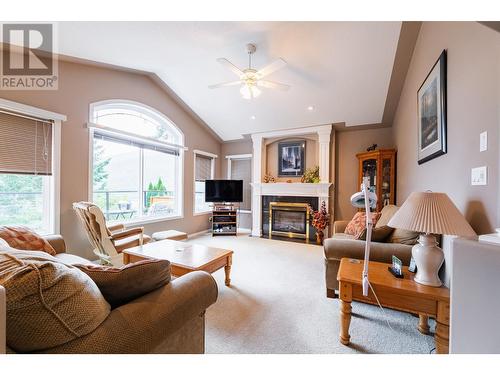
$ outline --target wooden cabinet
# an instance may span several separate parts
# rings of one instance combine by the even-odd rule
[[[361,185],[363,177],[370,177],[370,186],[374,187],[374,190],[378,198],[377,207],[377,211],[379,211],[386,205],[391,204],[395,204],[396,174],[396,149],[380,149],[378,150],[360,153],[356,155],[359,162],[358,187]]]

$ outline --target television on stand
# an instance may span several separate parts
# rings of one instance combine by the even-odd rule
[[[233,204],[243,201],[243,180],[205,180],[205,201],[214,203],[212,214],[212,235],[237,235],[237,211]]]
[[[225,203],[235,203],[243,201],[243,180],[205,180],[205,201],[208,202],[224,204]]]

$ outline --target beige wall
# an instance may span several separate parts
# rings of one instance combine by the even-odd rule
[[[397,202],[401,205],[412,191],[421,190],[429,190],[447,193],[462,212],[478,234],[490,232],[499,224],[498,210],[499,206],[499,187],[498,174],[500,165],[499,160],[500,92],[500,34],[484,26],[474,22],[423,22],[393,123],[394,137],[398,152]],[[417,91],[443,49],[447,49],[447,101],[448,153],[421,165],[417,165]],[[488,166],[488,186],[471,186],[470,181],[471,167]],[[452,271],[450,265],[450,238],[445,237],[443,249],[445,253],[445,266],[443,270],[443,278],[448,284]],[[479,152],[479,134],[484,131],[488,131],[488,151]]]
[[[393,124],[395,142],[398,149],[398,157],[397,200],[400,205],[413,190],[429,190],[446,192],[463,213],[478,233],[488,233],[497,225],[499,149],[498,128],[500,124],[499,108],[500,104],[500,34],[484,26],[474,22],[424,22],[421,28]],[[448,153],[421,165],[417,165],[417,91],[423,81],[443,49],[447,49],[447,101]],[[488,166],[488,186],[470,186],[471,167]],[[488,151],[479,153],[479,134],[484,131],[488,131]]]
[[[71,252],[92,258],[91,247],[79,222],[71,206],[74,201],[89,200],[88,184],[89,134],[85,124],[88,120],[89,103],[107,99],[128,99],[146,104],[160,111],[172,120],[184,133],[186,146],[190,149],[185,153],[184,184],[184,219],[168,221],[145,225],[146,233],[173,228],[192,233],[209,228],[207,215],[193,216],[193,149],[198,149],[221,155],[220,142],[205,128],[185,111],[150,78],[145,75],[102,67],[71,62],[59,61],[59,89],[55,91],[2,91],[0,97],[67,115],[68,120],[62,125],[61,190],[61,232],[64,236]],[[220,170],[220,156],[215,167],[218,174]]]
[[[318,149],[317,151],[318,144],[317,135],[302,136],[304,137],[295,138],[283,137],[274,139],[272,138],[266,139],[266,167],[264,173],[268,173],[275,177],[276,182],[285,182],[289,180],[293,182],[300,182],[302,177],[278,177],[278,146],[279,142],[298,141],[306,140],[305,155],[305,168],[311,168],[318,165]]]
[[[336,143],[335,147],[336,153],[335,174],[337,183],[335,191],[335,220],[350,220],[357,210],[350,204],[350,198],[353,193],[359,191],[358,180],[358,161],[356,154],[364,151],[375,142],[379,148],[393,148],[394,144],[392,134],[392,128],[386,127],[384,128],[356,130],[345,130],[336,132]]]

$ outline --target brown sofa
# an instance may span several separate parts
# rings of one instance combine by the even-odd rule
[[[196,271],[175,279],[166,285],[128,303],[113,309],[106,319],[92,332],[62,345],[45,350],[38,353],[115,353],[119,354],[138,353],[203,353],[205,345],[205,310],[216,301],[218,292],[216,283],[212,276],[204,272]],[[50,236],[46,238],[58,253],[56,257],[64,262],[77,263],[78,257],[67,254],[64,239],[60,236]],[[8,347],[7,352],[14,353]]]
[[[346,227],[349,221],[335,221],[333,225],[333,233],[332,237],[324,241],[325,274],[326,284],[326,291],[327,297],[334,298],[338,297],[338,291],[339,285],[337,279],[337,275],[341,259],[345,258],[364,259],[365,245],[365,241],[361,240],[357,240],[352,236],[344,233]],[[396,242],[372,242],[370,248],[370,260],[375,261],[388,263],[392,263],[392,254],[401,259],[404,265],[409,265],[411,258],[411,251],[413,244],[410,245]],[[381,217],[375,226],[377,228],[386,225],[392,216],[397,211],[398,207],[390,205],[383,208]],[[394,241],[394,239],[389,236],[388,239]]]

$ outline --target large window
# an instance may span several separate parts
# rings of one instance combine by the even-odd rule
[[[19,225],[26,226],[42,234],[59,233],[58,203],[59,199],[58,183],[60,127],[60,123],[64,116],[16,103],[0,99],[0,225]]]
[[[160,113],[149,107],[133,102],[112,101],[93,105],[91,110],[92,148],[92,199],[102,210],[108,221],[144,221],[178,217],[182,215],[182,182],[183,138],[182,134],[173,123]]]
[[[216,155],[206,152],[195,150],[194,153],[194,203],[194,214],[203,214],[211,211],[211,204],[205,201],[205,181],[214,178],[215,168],[215,161]]]

